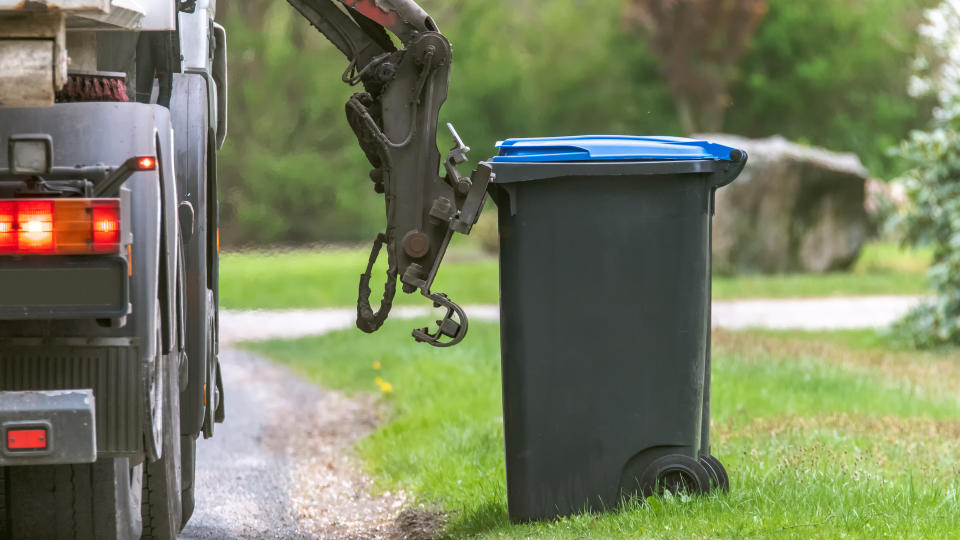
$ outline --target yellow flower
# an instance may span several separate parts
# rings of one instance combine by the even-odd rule
[[[374,361],[372,365],[372,368],[375,370],[380,370],[382,366],[381,367],[381,362],[377,361]]]
[[[380,386],[381,385],[385,382],[384,381],[381,377],[376,377],[375,381],[374,381],[376,385]]]
[[[392,384],[387,382],[385,382],[380,385],[380,391],[384,393],[388,393],[392,392]]]

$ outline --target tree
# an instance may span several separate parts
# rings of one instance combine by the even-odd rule
[[[766,14],[768,7],[768,0],[627,0],[623,14],[627,29],[640,30],[650,50],[659,60],[660,72],[674,98],[680,122],[687,133],[721,131],[725,114],[731,103],[729,88],[736,76],[737,65],[747,50],[751,37]]]
[[[764,137],[778,134],[793,140],[857,154],[874,176],[891,178],[904,172],[903,162],[887,153],[913,130],[927,127],[935,100],[911,96],[908,92],[908,82],[912,74],[911,64],[921,41],[916,27],[922,22],[925,9],[934,5],[936,0],[770,0],[769,10],[740,65],[741,76],[732,87],[733,104],[726,119],[724,130],[750,137]]]

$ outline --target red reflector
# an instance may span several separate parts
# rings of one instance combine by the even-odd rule
[[[137,163],[140,170],[154,170],[156,163],[154,157],[142,157],[138,159]]]
[[[46,429],[39,429],[34,428],[30,429],[12,429],[7,432],[7,449],[12,451],[35,450],[42,450],[47,448],[48,444],[47,432]]]
[[[52,253],[54,248],[53,201],[23,201],[17,203],[17,223],[19,236],[18,241],[18,251],[25,253]]]
[[[92,234],[94,251],[101,252],[112,252],[117,250],[120,242],[119,200],[96,201],[94,202],[92,208]]]

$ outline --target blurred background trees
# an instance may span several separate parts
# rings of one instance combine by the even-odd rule
[[[934,97],[911,97],[907,91],[919,39],[916,29],[932,0],[649,0],[546,2],[531,0],[422,0],[454,45],[455,60],[450,97],[442,120],[452,121],[472,148],[474,160],[492,156],[495,141],[502,138],[587,133],[661,134],[686,135],[694,129],[724,131],[752,137],[780,134],[799,141],[858,154],[873,174],[887,179],[901,173],[910,164],[887,151],[912,130],[929,124]],[[230,135],[221,160],[224,244],[233,246],[370,240],[382,223],[382,199],[374,195],[364,159],[344,118],[343,105],[352,90],[340,82],[345,59],[284,2],[278,0],[221,1],[218,17],[229,29],[232,86]]]
[[[726,0],[716,1],[694,0],[627,0],[623,11],[625,27],[637,33],[657,60],[663,82],[672,94],[681,126],[686,133],[716,132],[722,130],[724,116],[731,105],[730,86],[737,78],[737,67],[751,42],[754,33],[768,11],[768,0]]]

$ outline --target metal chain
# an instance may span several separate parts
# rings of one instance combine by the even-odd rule
[[[372,269],[378,258],[383,245],[387,243],[387,234],[379,233],[373,245],[366,270],[360,277],[358,302],[357,307],[357,328],[366,333],[372,333],[377,331],[383,324],[389,315],[396,292],[396,283],[398,272],[396,262],[391,247],[387,247],[388,259],[387,279],[384,286],[384,292],[379,309],[375,313],[372,309],[370,302]]]

